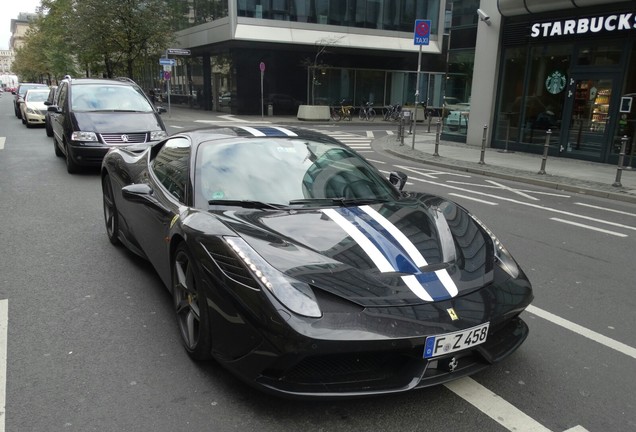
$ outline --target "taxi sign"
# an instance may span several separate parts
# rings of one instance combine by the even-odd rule
[[[430,38],[431,20],[415,20],[414,37],[414,45],[429,45]]]

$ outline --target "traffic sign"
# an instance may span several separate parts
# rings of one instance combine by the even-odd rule
[[[167,50],[168,54],[179,55],[187,55],[187,56],[191,55],[191,51],[187,49],[173,48],[168,48]]]
[[[429,45],[430,37],[431,20],[415,20],[414,41],[414,45]]]
[[[164,80],[169,81],[171,78],[171,72],[167,71],[165,71],[164,70],[163,75]]]
[[[160,58],[159,60],[159,64],[162,65],[170,65],[172,66],[176,64],[176,60],[175,59],[165,58]]]

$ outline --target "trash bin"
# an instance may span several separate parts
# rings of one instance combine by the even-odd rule
[[[274,115],[273,110],[273,104],[268,104],[267,107],[267,114],[268,116],[272,116]]]

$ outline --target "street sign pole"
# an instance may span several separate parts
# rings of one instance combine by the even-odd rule
[[[260,79],[261,99],[261,108],[262,120],[264,120],[264,98],[263,89],[264,73],[266,68],[264,62],[260,62],[259,68],[260,70]]]
[[[413,118],[412,148],[413,150],[415,147],[415,141],[417,126],[417,110],[419,102],[420,92],[420,79],[421,67],[422,45],[429,45],[431,20],[415,20],[414,40],[414,44],[419,46],[418,62],[416,80],[415,107],[415,112]]]

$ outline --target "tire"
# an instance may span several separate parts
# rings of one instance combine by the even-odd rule
[[[348,121],[352,121],[352,108],[347,108],[349,109],[345,109],[345,113],[344,116]]]
[[[53,139],[53,143],[55,155],[58,157],[60,157],[64,156],[64,154],[60,149],[56,139],[54,137]]]
[[[71,174],[77,173],[79,170],[79,165],[74,161],[73,160],[67,145],[66,150],[66,158],[65,158],[67,170],[68,173]]]
[[[389,121],[391,118],[392,111],[391,110],[387,110],[384,112],[383,119],[385,121]]]
[[[117,209],[115,203],[113,190],[109,175],[107,174],[102,177],[103,206],[104,218],[107,236],[111,244],[115,245],[119,245],[120,241],[118,237],[119,225]]]
[[[53,133],[52,127],[50,123],[51,122],[45,121],[45,125],[46,135],[49,137],[53,137],[54,134]]]
[[[21,115],[21,117],[20,115],[21,121],[23,125],[27,125],[27,122],[24,116]]]
[[[202,289],[203,288],[196,263],[184,243],[177,247],[172,265],[172,286],[173,302],[183,346],[190,357],[198,361],[211,359],[211,339],[207,306],[207,299]]]
[[[331,112],[331,119],[337,122],[341,120],[342,118],[341,114],[338,110],[334,109],[332,109]]]
[[[374,109],[372,108],[368,111],[368,115],[367,116],[369,121],[374,121],[376,116],[376,113]]]
[[[365,110],[364,107],[361,107],[359,111],[359,119],[361,120],[365,120],[366,118]]]

